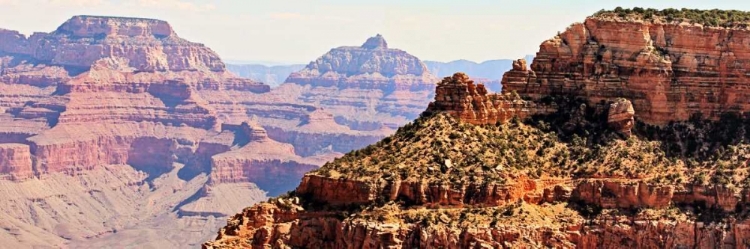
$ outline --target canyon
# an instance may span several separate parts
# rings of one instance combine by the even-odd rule
[[[661,14],[667,11],[644,14],[635,10],[601,11],[542,44],[530,68],[524,59],[516,60],[502,78],[503,93],[489,93],[484,85],[459,72],[435,84],[435,96],[422,115],[379,142],[339,157],[304,175],[301,184],[292,192],[246,208],[231,218],[215,239],[203,244],[203,248],[643,248],[743,248],[750,247],[747,218],[750,188],[748,173],[747,110],[744,98],[746,84],[747,22],[717,26]],[[682,10],[686,16],[697,10]]]
[[[0,192],[4,192],[0,236],[7,246],[97,248],[122,246],[157,247],[194,247],[211,238],[227,217],[245,207],[293,189],[305,173],[349,151],[367,146],[394,132],[397,127],[416,117],[432,95],[436,78],[428,73],[420,60],[401,50],[387,48],[381,36],[369,39],[362,47],[340,47],[296,73],[291,81],[273,89],[264,83],[239,77],[229,71],[218,55],[205,45],[181,39],[167,22],[153,19],[97,16],[74,16],[50,33],[40,32],[27,36],[15,31],[0,29]],[[337,83],[330,86],[332,76]]]

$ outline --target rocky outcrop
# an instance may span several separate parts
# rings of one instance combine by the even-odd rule
[[[632,104],[629,100],[623,98],[619,98],[609,105],[607,120],[608,125],[619,133],[627,137],[631,136],[631,129],[633,128],[635,121],[634,119],[635,111]]]
[[[271,139],[293,145],[297,154],[306,157],[337,153],[344,153],[369,145],[393,133],[395,129],[419,116],[434,94],[434,86],[438,79],[427,72],[423,63],[417,58],[401,50],[390,48],[382,36],[375,36],[358,47],[337,47],[297,72],[291,74],[285,83],[264,94],[256,94],[231,90],[219,91],[208,89],[199,90],[197,94],[218,112],[218,121],[222,123],[238,124],[254,117],[267,131]]]
[[[526,177],[519,178],[510,183],[504,184],[463,183],[459,184],[443,184],[415,181],[380,181],[376,182],[306,175],[296,190],[300,195],[334,206],[361,205],[369,205],[377,202],[402,201],[410,205],[418,205],[431,207],[450,206],[458,207],[467,206],[501,206],[520,201],[538,204],[560,202],[579,202],[610,209],[623,208],[643,208],[664,209],[674,205],[699,205],[727,212],[734,212],[737,207],[750,204],[750,200],[742,190],[731,189],[720,186],[686,184],[673,186],[663,186],[651,184],[644,180],[634,179],[600,179],[596,178],[570,179],[558,178],[530,179]]]
[[[296,247],[356,248],[364,243],[384,247],[419,247],[427,245],[441,245],[447,248],[464,248],[482,244],[506,248],[532,243],[548,246],[561,246],[565,248],[592,248],[609,247],[620,248],[622,241],[637,247],[658,245],[669,248],[698,245],[709,248],[740,244],[750,237],[741,230],[747,226],[748,220],[735,220],[722,226],[711,225],[693,220],[666,220],[655,217],[628,216],[623,214],[603,215],[588,218],[579,216],[559,223],[534,223],[525,219],[525,223],[470,227],[451,227],[450,218],[446,218],[445,225],[425,227],[420,224],[390,223],[386,221],[358,221],[336,219],[336,213],[303,211],[299,199],[292,198],[250,207],[231,218],[226,227],[221,230],[215,242],[204,243],[204,248],[273,247],[291,246]],[[516,183],[499,186],[485,185],[483,189],[471,184],[460,186],[417,184],[398,182],[376,183],[306,176],[296,191],[299,195],[333,207],[367,206],[384,197],[381,202],[398,201],[411,205],[419,205],[438,212],[445,207],[457,208],[502,207],[521,201],[543,206],[558,202],[584,203],[607,209],[633,208],[665,210],[674,205],[703,205],[732,213],[737,206],[749,204],[739,200],[739,196],[732,200],[726,200],[722,191],[706,191],[712,195],[689,200],[672,186],[653,186],[637,180],[622,181],[611,179],[582,179],[573,181],[562,179],[519,179]],[[704,187],[687,187],[693,189],[704,189]],[[677,235],[691,234],[688,238]],[[241,238],[255,238],[247,241]],[[421,234],[418,239],[412,236]]]
[[[537,99],[552,94],[559,94],[580,96],[595,102],[623,97],[632,101],[637,119],[652,124],[665,124],[673,120],[687,120],[692,114],[701,114],[705,117],[717,118],[726,112],[744,112],[750,110],[750,106],[743,100],[747,98],[744,89],[747,85],[745,70],[750,67],[750,46],[744,42],[750,35],[748,30],[736,27],[711,27],[683,22],[627,17],[606,13],[588,18],[582,23],[573,24],[565,31],[541,44],[530,70],[516,68],[506,73],[503,79],[503,92],[514,92]]]
[[[431,103],[428,108],[428,112],[445,112],[465,122],[476,124],[493,124],[505,122],[515,117],[522,119],[533,115],[550,113],[556,111],[556,106],[548,106],[530,101],[525,101],[516,95],[508,94],[489,94],[483,84],[476,84],[466,75],[462,73],[457,73],[450,77],[444,78],[438,85],[436,90],[435,101]]]

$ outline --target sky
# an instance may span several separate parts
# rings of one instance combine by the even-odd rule
[[[256,62],[275,64],[308,63],[336,46],[359,46],[369,37],[382,33],[391,48],[399,48],[424,60],[445,61],[464,59],[480,62],[495,59],[515,59],[537,52],[539,44],[575,22],[581,22],[588,16],[601,9],[613,9],[618,6],[627,7],[726,9],[750,11],[750,1],[660,0],[611,1],[607,0],[541,0],[537,1],[473,0],[450,1],[444,0],[389,0],[369,1],[347,0],[74,0],[0,0],[0,28],[15,30],[27,34],[52,31],[73,15],[101,15],[154,18],[168,21],[180,37],[205,44],[218,53],[224,60]]]

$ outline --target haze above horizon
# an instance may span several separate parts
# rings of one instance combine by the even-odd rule
[[[334,47],[360,45],[369,37],[379,33],[387,39],[390,47],[404,50],[424,60],[440,61],[444,62],[463,59],[478,62],[497,59],[517,59],[536,52],[540,43],[573,23],[582,21],[588,16],[601,9],[613,9],[617,7],[727,9],[750,11],[750,2],[744,1],[628,1],[590,0],[568,1],[503,1],[475,0],[459,1],[435,0],[399,1],[395,0],[373,1],[355,1],[331,0],[321,1],[281,0],[273,1],[209,0],[0,0],[0,28],[16,30],[26,34],[52,31],[73,15],[101,15],[152,18],[168,21],[180,36],[191,41],[204,43],[229,61],[251,61],[263,64],[306,64]]]

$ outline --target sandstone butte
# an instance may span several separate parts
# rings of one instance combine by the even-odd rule
[[[7,246],[75,247],[80,246],[133,246],[178,247],[195,246],[211,237],[227,216],[244,207],[295,187],[304,173],[343,153],[366,146],[394,132],[396,128],[417,116],[433,92],[435,79],[417,58],[399,50],[387,48],[382,37],[371,38],[361,47],[344,47],[335,49],[290,78],[289,83],[272,90],[265,84],[238,77],[228,72],[218,55],[208,47],[180,38],[166,21],[152,19],[92,16],[74,16],[50,33],[37,32],[27,37],[15,31],[0,28],[0,190],[3,194],[0,200],[0,241],[8,242]],[[150,231],[166,231],[159,237]]]
[[[420,118],[398,129],[396,133],[375,144],[336,159],[307,174],[294,192],[247,208],[230,219],[215,240],[202,244],[205,248],[750,248],[750,222],[747,218],[750,188],[748,172],[747,118],[739,114],[746,113],[746,73],[749,49],[747,24],[713,27],[682,19],[669,19],[656,15],[647,18],[637,13],[601,12],[544,42],[529,70],[524,60],[518,60],[503,79],[503,93],[492,94],[460,72],[437,83],[434,100]]]

